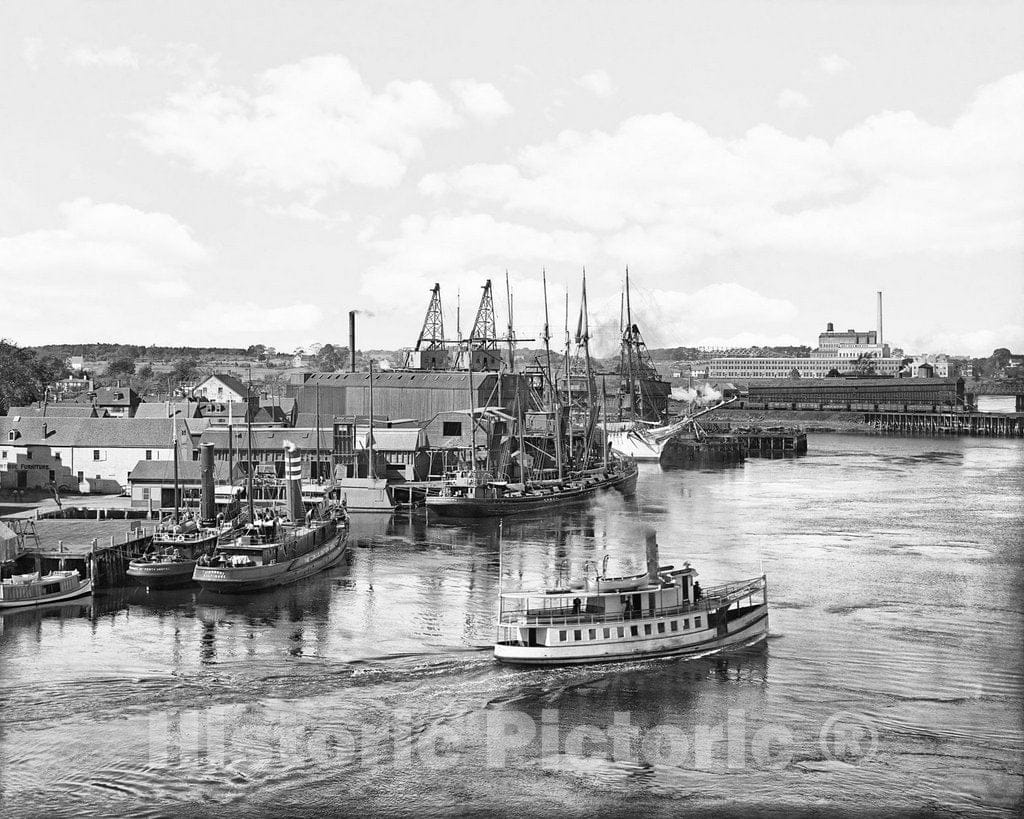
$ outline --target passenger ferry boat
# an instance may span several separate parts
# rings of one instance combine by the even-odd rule
[[[763,576],[701,590],[696,571],[687,564],[681,569],[658,566],[656,541],[648,537],[648,573],[627,577],[609,577],[601,575],[556,588],[531,592],[501,593],[497,638],[494,651],[497,660],[510,664],[549,665],[590,663],[652,657],[700,654],[757,643],[767,638],[768,626],[767,582]]]
[[[15,575],[0,582],[0,611],[41,605],[65,601],[92,594],[93,583],[92,578],[82,579],[76,569],[68,571],[55,571],[43,577],[38,573]]]
[[[328,498],[321,504],[306,510],[303,504],[301,480],[301,463],[292,444],[286,441],[287,515],[267,508],[254,516],[239,535],[219,545],[212,557],[199,557],[193,572],[193,578],[205,590],[227,594],[252,592],[292,583],[317,573],[336,563],[344,554],[347,537],[347,515],[342,505],[334,503]]]
[[[632,460],[612,459],[607,466],[585,470],[576,476],[562,480],[538,481],[519,483],[489,479],[485,472],[469,470],[454,472],[446,477],[438,495],[428,495],[425,502],[428,510],[442,516],[453,517],[482,517],[541,511],[587,500],[603,490],[616,489],[628,495],[636,490],[637,466]]]

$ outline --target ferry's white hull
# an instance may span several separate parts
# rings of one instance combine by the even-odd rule
[[[495,645],[495,658],[503,663],[529,665],[564,665],[619,661],[672,656],[702,655],[737,647],[757,644],[768,636],[768,610],[766,602],[729,621],[724,634],[721,628],[706,627],[682,632],[657,634],[658,623],[682,619],[682,615],[654,618],[640,618],[614,622],[568,624],[558,629],[588,633],[592,629],[598,633],[597,639],[547,646],[533,646],[522,644],[499,643]],[[641,636],[630,638],[628,628],[637,626]],[[619,638],[615,636],[620,625],[626,628],[626,636]],[[644,625],[651,625],[654,635],[644,636]],[[603,631],[607,628],[613,634],[610,638],[602,639]]]

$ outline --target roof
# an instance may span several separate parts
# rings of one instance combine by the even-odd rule
[[[374,446],[381,450],[392,451],[414,451],[426,447],[427,443],[424,431],[420,429],[397,428],[399,429],[373,429],[373,438]]]
[[[135,418],[152,419],[166,419],[175,416],[179,418],[195,418],[198,411],[198,404],[194,402],[166,402],[151,401],[141,403],[136,410]]]
[[[270,408],[272,407],[277,408],[284,413],[289,415],[295,410],[296,400],[294,397],[280,397],[276,396],[271,398],[264,398],[260,400],[260,406]]]
[[[257,450],[283,450],[284,441],[291,441],[299,450],[308,451],[316,450],[316,434],[313,428],[270,428],[253,426],[252,431],[252,449]],[[201,434],[200,443],[213,443],[216,449],[225,450],[228,446],[228,429],[224,426],[211,426]],[[245,425],[232,429],[233,445],[235,452],[244,452],[248,445],[248,437]],[[331,450],[333,446],[333,428],[321,428],[319,437],[321,450]]]
[[[64,402],[57,402],[39,406],[35,405],[30,406],[10,407],[7,416],[67,418],[74,417],[98,417],[96,406]]]
[[[8,416],[0,418],[0,443],[12,443],[17,446],[40,445],[55,447],[137,448],[170,449],[174,421],[163,419],[114,418],[52,418]],[[181,441],[188,442],[188,431],[186,423],[178,423],[178,436]],[[9,441],[9,433],[13,429],[19,434],[15,441]]]
[[[103,387],[96,390],[93,403],[98,406],[109,406],[126,407],[139,403],[140,399],[137,393],[129,387]]]
[[[240,379],[230,374],[224,373],[214,373],[197,385],[196,389],[200,388],[212,379],[217,379],[225,386],[242,396],[248,395],[248,391],[246,385],[242,383]]]
[[[174,478],[174,460],[140,460],[128,475],[130,481],[172,482]],[[178,472],[180,482],[199,483],[201,478],[201,465],[199,461],[179,459]],[[214,466],[214,481],[228,482],[229,478],[228,465],[225,461],[215,461]]]
[[[211,418],[231,418],[240,422],[244,422],[248,416],[249,406],[247,402],[210,402],[203,406],[201,412],[202,417]]]

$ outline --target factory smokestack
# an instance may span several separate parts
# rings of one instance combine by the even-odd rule
[[[877,291],[877,344],[883,344],[883,316],[882,295],[882,291]]]
[[[354,373],[356,370],[356,310],[349,311],[349,337],[350,359],[350,371]]]

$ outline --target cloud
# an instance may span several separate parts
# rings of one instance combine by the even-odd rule
[[[35,37],[25,37],[22,42],[22,59],[31,71],[35,72],[39,70],[40,66],[40,59],[44,44],[42,39]]]
[[[135,115],[138,140],[155,154],[181,159],[203,173],[233,177],[245,185],[288,191],[319,191],[336,189],[347,183],[373,188],[393,188],[401,181],[411,160],[422,152],[424,136],[459,124],[452,109],[430,84],[422,81],[390,81],[379,93],[370,88],[347,59],[340,55],[322,55],[271,69],[256,77],[250,88],[199,81],[170,95],[160,107]]]
[[[776,103],[780,109],[787,110],[792,110],[805,109],[810,107],[810,101],[803,93],[788,88],[779,93]]]
[[[167,274],[201,265],[207,260],[207,252],[191,235],[189,229],[167,214],[146,212],[118,203],[97,203],[85,197],[62,204],[59,209],[64,224],[59,228],[41,229],[11,236],[0,236],[0,273],[29,282],[38,277],[58,277],[50,281],[80,278],[86,286],[91,278]]]
[[[79,46],[71,50],[65,57],[65,62],[82,67],[139,68],[139,60],[135,53],[128,47],[123,45],[107,49],[97,49],[86,46]]]
[[[480,82],[473,79],[462,79],[451,82],[451,87],[459,102],[469,115],[486,123],[492,123],[513,113],[513,108],[506,100],[501,91],[490,83]]]
[[[604,69],[599,69],[587,73],[575,79],[574,83],[600,98],[606,98],[611,96],[615,93],[615,89],[608,73]]]
[[[142,283],[142,288],[148,295],[163,299],[176,299],[188,297],[195,292],[192,286],[180,279],[156,281],[147,281]]]
[[[828,74],[834,76],[844,73],[852,69],[852,64],[840,55],[835,53],[820,56],[818,63],[819,69]]]
[[[987,85],[950,125],[933,125],[908,112],[884,112],[864,120],[829,142],[815,137],[795,138],[767,125],[758,125],[736,138],[719,138],[671,113],[630,117],[612,131],[564,131],[551,141],[523,148],[511,163],[471,165],[423,177],[419,190],[443,203],[452,200],[474,207],[498,206],[507,217],[550,220],[561,229],[591,231],[614,258],[636,261],[638,252],[664,269],[703,257],[755,250],[848,254],[871,258],[902,253],[967,253],[1020,250],[1024,243],[1024,72]]]
[[[920,352],[958,354],[976,357],[987,357],[998,347],[1005,347],[1017,353],[1024,349],[1024,324],[1005,324],[997,327],[974,330],[940,328],[922,333],[908,339],[904,345],[906,349]]]

